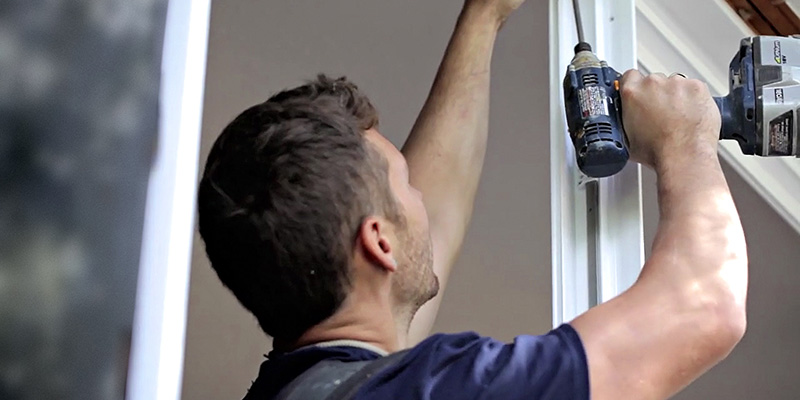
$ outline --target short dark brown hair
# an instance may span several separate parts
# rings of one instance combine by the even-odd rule
[[[345,78],[333,79],[320,75],[317,79],[305,85],[278,93],[265,102],[249,108],[233,120],[222,132],[210,152],[198,191],[199,229],[212,265],[221,280],[247,309],[255,315],[261,327],[268,335],[288,340],[295,339],[308,329],[332,315],[340,306],[347,294],[353,248],[359,228],[365,217],[378,213],[394,219],[398,217],[395,203],[388,181],[386,159],[364,138],[364,131],[378,125],[378,115],[370,100]]]

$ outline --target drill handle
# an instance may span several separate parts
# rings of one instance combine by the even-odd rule
[[[736,132],[731,132],[731,128],[736,125],[732,122],[734,122],[734,117],[732,114],[732,108],[730,105],[730,99],[727,97],[713,97],[713,101],[714,100],[719,110],[721,117],[722,124],[721,125],[720,140],[725,139],[734,139],[733,134]]]
[[[757,154],[757,150],[761,144],[757,137],[756,112],[754,105],[754,100],[743,92],[743,88],[738,88],[733,90],[730,94],[724,97],[714,97],[714,100],[720,112],[721,118],[721,123],[720,140],[736,140],[744,154]]]

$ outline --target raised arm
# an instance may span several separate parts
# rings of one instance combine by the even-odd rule
[[[637,71],[629,71],[622,80],[622,98],[632,154],[639,161],[654,168],[657,173],[660,220],[651,254],[634,286],[618,297],[581,315],[571,323],[581,336],[588,357],[592,399],[663,399],[677,392],[726,356],[745,332],[745,304],[747,285],[747,264],[746,245],[739,218],[716,153],[721,120],[706,86],[701,82],[678,77],[667,78],[659,74],[643,78]]]
[[[423,193],[424,202],[429,215],[434,254],[434,269],[440,281],[440,294],[421,308],[412,322],[409,334],[409,344],[413,344],[425,338],[433,324],[449,274],[465,235],[472,212],[474,200],[484,160],[488,127],[491,54],[498,30],[508,15],[525,0],[466,0],[427,100],[402,150],[409,166],[410,183]]]

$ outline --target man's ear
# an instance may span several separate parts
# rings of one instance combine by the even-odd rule
[[[387,270],[393,272],[397,270],[397,263],[393,249],[392,235],[390,237],[390,224],[384,219],[373,216],[369,216],[363,221],[360,227],[358,235],[364,249],[366,258],[370,261]]]

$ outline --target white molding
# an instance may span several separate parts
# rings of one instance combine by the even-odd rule
[[[572,319],[590,307],[588,269],[586,219],[586,192],[579,188],[580,173],[577,168],[572,145],[568,136],[564,110],[564,100],[562,82],[568,65],[574,53],[572,49],[577,42],[577,38],[570,0],[550,0],[549,10],[550,68],[550,96],[551,210],[551,233],[553,324],[557,326]]]
[[[568,136],[564,114],[562,82],[568,65],[574,55],[573,48],[577,40],[571,0],[550,0],[550,42],[551,120],[551,217],[553,284],[553,326],[567,322],[599,302],[606,301],[628,288],[637,278],[644,261],[640,167],[632,162],[619,174],[598,181],[598,204],[593,204],[597,214],[597,226],[587,226],[587,197],[586,186],[581,184],[582,175],[577,168],[572,144]],[[592,44],[598,56],[616,68],[628,69],[634,67],[636,60],[634,12],[634,0],[580,0],[583,22],[587,41]],[[596,251],[590,254],[589,242],[594,238]]]
[[[800,0],[786,0],[785,2],[795,13],[796,14],[800,13]]]
[[[638,37],[639,62],[650,71],[670,73],[678,71],[706,82],[714,95],[727,95],[728,64],[738,49],[740,39],[754,35],[752,31],[723,0],[706,1],[676,0],[669,2],[654,0],[636,0]],[[800,160],[793,158],[765,158],[743,155],[737,144],[731,141],[722,141],[719,152],[720,156],[800,234]]]
[[[159,140],[156,156],[149,180],[132,341],[126,398],[130,400],[179,400],[181,388],[191,252],[194,224],[195,198],[200,140],[210,6],[210,0],[169,0],[163,49],[160,97]]]
[[[598,180],[598,189],[597,264],[597,302],[601,303],[609,300],[630,287],[637,279],[645,260],[643,233],[643,218],[641,188],[641,165],[630,161],[621,172],[611,177]],[[594,41],[598,56],[620,73],[636,67],[637,59],[635,8],[633,0],[603,0],[592,1],[594,20],[594,34],[587,32],[587,39]]]

